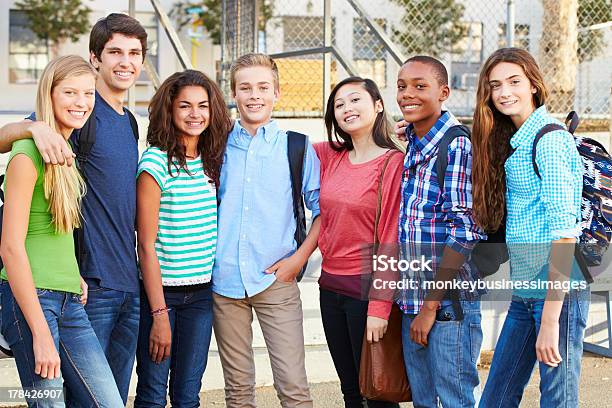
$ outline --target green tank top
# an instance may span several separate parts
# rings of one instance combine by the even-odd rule
[[[81,294],[79,271],[75,255],[73,237],[72,233],[59,234],[55,232],[55,227],[52,223],[52,216],[49,210],[49,203],[44,194],[44,162],[32,139],[18,140],[13,144],[7,167],[16,155],[23,154],[31,159],[37,171],[38,176],[33,191],[27,233],[25,241],[25,246],[33,277],[35,287],[39,289],[48,289]],[[3,279],[7,279],[5,267],[3,268],[0,275]]]

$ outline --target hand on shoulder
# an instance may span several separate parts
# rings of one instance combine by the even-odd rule
[[[72,166],[75,155],[70,148],[67,141],[63,137],[44,122],[40,121],[32,121],[28,129],[45,163],[64,165]]]

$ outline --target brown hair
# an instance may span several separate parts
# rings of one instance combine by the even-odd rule
[[[502,48],[491,54],[483,66],[479,77],[471,140],[473,148],[473,167],[472,171],[473,185],[473,211],[477,222],[481,227],[490,232],[496,231],[501,224],[505,211],[505,175],[504,164],[510,153],[510,139],[517,130],[510,117],[499,112],[495,107],[491,98],[491,88],[489,84],[489,76],[492,69],[501,62],[513,63],[521,67],[536,92],[533,96],[533,101],[536,108],[544,105],[548,94],[542,74],[534,58],[527,51],[517,48]]]
[[[380,101],[384,111],[377,113],[372,130],[372,134],[374,142],[379,147],[399,150],[398,145],[392,138],[393,131],[384,109],[384,103],[380,92],[375,82],[370,79],[365,79],[357,76],[347,78],[337,84],[331,92],[327,102],[325,117],[325,123],[329,142],[331,147],[336,151],[351,150],[354,148],[351,136],[341,129],[335,117],[335,109],[334,102],[336,94],[341,87],[347,84],[361,84],[371,97],[373,102]]]
[[[97,21],[91,31],[89,39],[89,50],[95,55],[98,60],[101,60],[101,54],[106,44],[112,37],[115,33],[124,35],[130,37],[137,38],[141,44],[143,61],[145,56],[147,48],[147,33],[140,23],[136,19],[125,14],[117,13],[112,13],[107,16]]]
[[[236,84],[235,79],[236,73],[241,69],[256,66],[262,66],[271,69],[273,75],[275,91],[279,89],[279,73],[278,68],[274,60],[269,55],[258,53],[249,53],[238,58],[230,67],[230,83],[232,91],[235,93],[235,88]]]
[[[148,144],[156,147],[168,153],[168,172],[172,173],[171,167],[174,159],[178,163],[173,165],[177,171],[181,168],[187,169],[185,147],[178,137],[178,133],[172,120],[173,108],[173,102],[182,88],[188,86],[200,86],[208,92],[210,114],[208,127],[201,134],[198,141],[198,148],[205,173],[219,186],[220,172],[227,140],[227,136],[232,126],[232,122],[225,104],[224,98],[217,84],[200,71],[192,70],[174,73],[163,82],[151,100],[149,107],[149,125],[147,135]]]

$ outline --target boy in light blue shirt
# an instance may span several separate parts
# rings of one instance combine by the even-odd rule
[[[305,242],[298,248],[294,236],[296,225],[293,213],[292,189],[287,151],[287,135],[271,118],[273,106],[280,94],[277,66],[269,56],[261,54],[248,54],[239,58],[231,67],[231,87],[240,115],[229,135],[220,179],[218,219],[218,245],[212,280],[214,296],[214,328],[224,374],[227,407],[255,407],[255,372],[252,343],[252,311],[255,310],[269,351],[275,386],[283,407],[312,407],[305,369],[302,307],[296,278],[302,267],[317,245],[319,226],[319,161],[309,142],[306,150],[302,180],[302,192],[307,207],[312,211],[313,223]]]

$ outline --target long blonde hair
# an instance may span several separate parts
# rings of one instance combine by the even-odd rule
[[[81,225],[81,216],[80,207],[82,198],[85,193],[85,183],[76,166],[63,166],[46,164],[44,174],[44,189],[45,197],[48,201],[53,224],[57,233],[68,233]],[[69,55],[56,58],[46,66],[39,81],[36,100],[36,119],[44,122],[57,132],[60,133],[53,109],[52,98],[52,93],[56,85],[61,81],[68,78],[87,74],[95,76],[96,72],[90,64],[85,61],[81,56]]]
[[[516,64],[522,68],[531,85],[537,89],[533,97],[535,109],[545,104],[548,94],[542,74],[535,60],[527,51],[516,48],[501,48],[492,53],[483,65],[479,77],[471,140],[473,149],[473,166],[472,170],[473,196],[473,212],[478,224],[488,232],[495,232],[500,226],[503,220],[505,207],[505,175],[504,164],[510,153],[510,139],[517,130],[509,116],[500,113],[495,107],[491,98],[491,89],[489,83],[489,76],[492,69],[500,63],[505,62]]]

